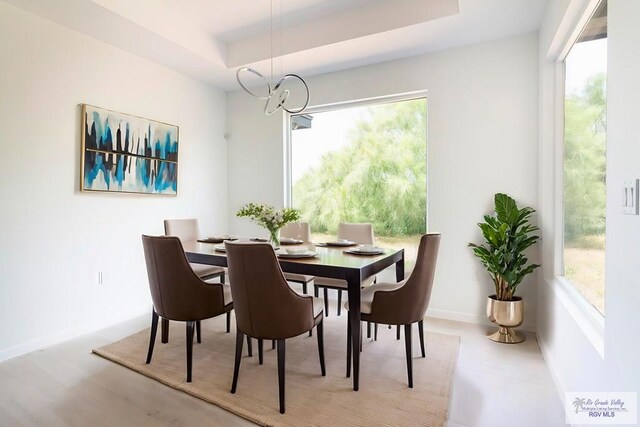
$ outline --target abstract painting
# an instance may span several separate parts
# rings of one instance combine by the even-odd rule
[[[81,190],[88,191],[121,192],[172,195],[177,195],[177,178],[179,135],[179,127],[172,125],[82,104],[82,149]]]

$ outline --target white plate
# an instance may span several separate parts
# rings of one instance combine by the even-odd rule
[[[294,254],[284,253],[280,253],[279,252],[278,257],[283,258],[310,258],[314,257],[318,254],[317,253],[312,251],[306,251],[308,252]]]
[[[325,245],[330,246],[336,246],[341,247],[354,246],[356,243],[352,241],[344,240],[338,240],[340,241],[335,241],[325,242]]]
[[[294,245],[303,243],[303,241],[298,239],[290,238],[281,238],[280,241],[281,244],[288,245]]]
[[[375,255],[382,254],[384,253],[384,249],[380,248],[369,248],[365,249],[361,248],[353,248],[345,251],[345,252],[358,255]]]

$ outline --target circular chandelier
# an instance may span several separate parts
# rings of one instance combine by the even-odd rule
[[[310,97],[309,89],[307,84],[303,78],[296,74],[290,73],[286,74],[274,85],[255,69],[248,67],[241,67],[236,72],[236,78],[241,88],[247,93],[257,99],[265,101],[264,112],[266,115],[270,115],[282,109],[291,114],[297,114],[302,112],[308,105]],[[302,106],[295,107],[287,106],[287,101],[290,101],[291,90],[285,86],[295,84],[295,82],[301,83],[303,100]],[[273,81],[273,0],[271,0],[271,55],[270,59],[271,69],[271,81]],[[250,78],[259,80],[260,90],[252,90],[245,82]],[[280,17],[281,45],[282,43],[282,0],[280,1]],[[280,58],[282,62],[282,45],[280,51]]]

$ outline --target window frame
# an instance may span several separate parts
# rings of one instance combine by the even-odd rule
[[[554,108],[554,123],[553,128],[554,150],[554,232],[553,253],[553,286],[562,304],[580,327],[587,338],[602,358],[604,358],[604,339],[605,317],[578,291],[574,285],[564,274],[564,142],[565,120],[564,116],[565,100],[565,59],[602,0],[590,0],[584,4],[571,3],[568,7],[548,50],[545,60],[553,64],[554,90],[553,96]]]

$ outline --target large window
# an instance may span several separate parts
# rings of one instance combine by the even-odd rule
[[[598,7],[565,59],[565,89],[564,172],[564,274],[582,295],[604,315],[605,281],[605,239],[606,127],[606,77],[607,55],[607,8],[605,0]]]
[[[302,218],[310,223],[313,239],[318,242],[335,237],[339,222],[368,222],[373,224],[377,244],[388,247],[404,247],[409,269],[415,259],[419,238],[426,230],[426,98],[334,109],[292,116],[290,173],[291,177],[291,205],[302,211]]]

